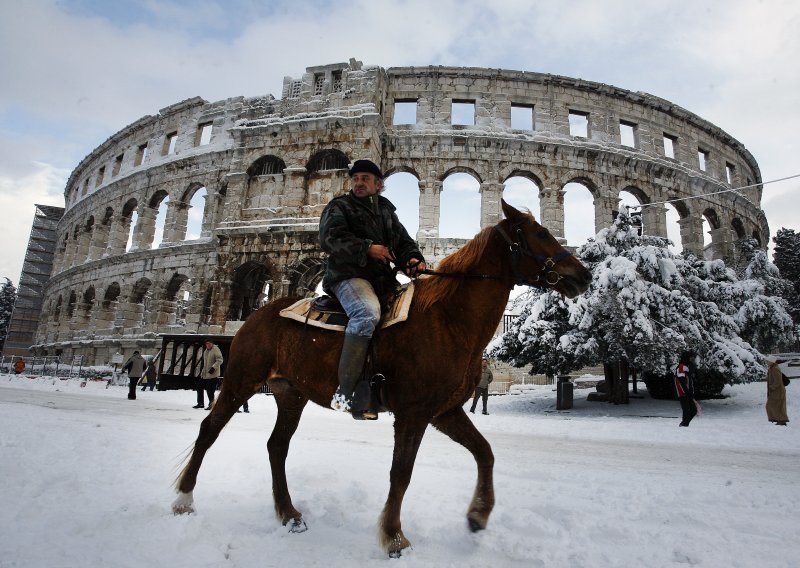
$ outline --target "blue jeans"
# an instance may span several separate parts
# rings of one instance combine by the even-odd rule
[[[381,317],[381,309],[379,300],[372,285],[366,279],[355,278],[341,281],[331,286],[334,294],[344,309],[349,319],[346,329],[346,334],[364,337],[371,337]]]

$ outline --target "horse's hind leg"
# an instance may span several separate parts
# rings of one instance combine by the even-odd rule
[[[235,398],[231,390],[223,387],[212,408],[202,423],[189,460],[178,479],[176,486],[179,495],[172,505],[172,509],[175,514],[190,513],[194,511],[192,493],[196,483],[197,476],[205,454],[217,438],[221,431],[235,413],[242,401]]]
[[[494,505],[493,474],[494,455],[488,442],[475,427],[461,407],[457,407],[452,410],[438,417],[432,421],[433,426],[467,449],[474,457],[477,463],[478,475],[476,488],[467,514],[467,518],[470,529],[474,532],[485,528]]]
[[[272,433],[267,443],[273,482],[273,493],[275,513],[284,525],[289,525],[291,532],[303,532],[307,528],[301,513],[294,508],[289,493],[285,467],[290,441],[298,426],[304,408],[308,400],[300,391],[291,386],[285,379],[277,379],[269,382],[275,397],[278,410],[277,419]]]
[[[391,557],[399,557],[403,549],[409,547],[410,543],[404,535],[401,528],[400,515],[403,497],[408,487],[417,453],[427,425],[427,419],[423,418],[403,416],[397,415],[395,421],[395,440],[392,464],[390,474],[390,491],[379,522],[379,539],[381,545]]]

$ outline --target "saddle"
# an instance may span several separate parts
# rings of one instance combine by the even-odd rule
[[[280,311],[279,315],[311,326],[343,332],[349,320],[337,299],[329,296],[321,296],[313,298],[305,298]],[[385,328],[406,320],[408,315],[414,290],[414,284],[412,280],[400,287],[385,303],[381,301],[382,309],[382,316],[379,328]]]

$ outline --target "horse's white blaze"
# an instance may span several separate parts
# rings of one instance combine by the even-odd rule
[[[178,492],[178,496],[172,504],[172,509],[174,514],[194,513],[193,502],[193,494],[191,491],[187,493]]]

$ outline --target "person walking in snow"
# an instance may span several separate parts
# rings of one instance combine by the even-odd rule
[[[786,402],[786,391],[785,387],[787,381],[778,365],[783,361],[778,360],[773,354],[767,357],[768,366],[767,377],[767,395],[766,410],[769,421],[773,422],[777,425],[786,426],[788,421]]]
[[[147,364],[142,381],[142,386],[141,391],[144,392],[148,387],[152,393],[156,385],[156,380],[157,372],[155,366],[155,359],[151,358],[150,360],[146,360]]]
[[[208,398],[208,405],[205,410],[210,409],[213,403],[221,372],[221,367],[224,360],[220,348],[208,337],[204,343],[205,349],[203,353],[201,377],[198,381],[197,390],[197,403],[193,408],[200,409],[204,408],[203,397],[204,390]]]
[[[488,387],[493,379],[493,374],[488,365],[488,361],[486,357],[483,357],[481,363],[481,379],[476,387],[470,412],[474,413],[476,408],[478,399],[481,398],[483,405],[483,410],[482,414],[487,415],[489,414],[487,410],[488,394]]]
[[[144,372],[146,362],[138,350],[135,350],[130,358],[124,363],[122,368],[123,372],[127,371],[129,378],[129,388],[128,399],[132,400],[136,400],[136,387]]]
[[[692,370],[690,367],[693,356],[692,352],[683,352],[675,371],[675,385],[676,391],[682,410],[682,420],[678,426],[687,427],[697,413],[697,408],[694,396],[693,383],[694,379]]]

